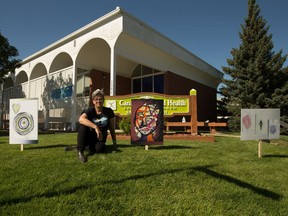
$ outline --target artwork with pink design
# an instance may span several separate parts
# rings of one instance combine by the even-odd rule
[[[242,123],[246,129],[249,129],[251,126],[251,118],[249,114],[246,114],[242,119]]]
[[[241,109],[241,140],[253,140],[274,139],[279,139],[280,135],[280,109]]]

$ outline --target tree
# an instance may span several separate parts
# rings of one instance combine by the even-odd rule
[[[10,45],[8,39],[3,36],[0,31],[0,83],[4,83],[3,82],[9,73],[10,72],[14,73],[16,68],[17,68],[21,66],[20,61],[22,61],[14,57],[18,56],[18,51],[15,47]]]
[[[284,95],[281,95],[286,92],[286,98],[287,96],[287,83],[288,79],[287,72],[287,68],[283,68],[287,55],[282,56],[282,50],[276,53],[273,50],[272,34],[268,34],[269,28],[266,24],[266,22],[262,16],[260,16],[260,7],[256,4],[256,0],[248,0],[248,14],[245,20],[245,24],[240,26],[242,31],[238,34],[242,42],[238,49],[233,48],[231,52],[233,59],[227,59],[228,66],[223,66],[222,69],[230,77],[223,80],[223,87],[219,90],[224,97],[224,100],[228,111],[231,116],[229,123],[231,129],[238,130],[240,129],[240,114],[242,108],[279,108],[281,103],[281,113],[288,116],[287,111],[288,99],[284,100]]]

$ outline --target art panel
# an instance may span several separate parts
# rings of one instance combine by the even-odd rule
[[[163,100],[147,99],[138,99],[136,100],[132,100],[131,117],[131,144],[150,145],[163,145]]]
[[[241,140],[253,140],[274,139],[279,139],[280,135],[280,109],[241,109]]]
[[[38,99],[10,99],[10,108],[9,131],[9,144],[33,144],[38,143]]]

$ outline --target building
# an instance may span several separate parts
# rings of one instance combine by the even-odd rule
[[[187,95],[192,88],[197,89],[198,105],[198,120],[216,120],[216,114],[217,88],[221,81],[223,74],[219,71],[204,61],[119,7],[116,9],[83,27],[28,57],[23,60],[21,68],[17,69],[15,75],[11,76],[4,84],[1,91],[2,101],[0,109],[2,125],[9,119],[9,98],[39,98],[39,128],[45,129],[58,128],[76,130],[76,126],[80,112],[90,104],[90,92],[98,88],[103,88],[106,94],[112,96],[143,92],[155,92],[170,95]]]

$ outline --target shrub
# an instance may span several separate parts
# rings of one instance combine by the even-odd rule
[[[131,120],[131,116],[129,115],[130,116],[126,116],[121,119],[119,123],[119,125],[120,129],[125,133],[123,134],[130,135]]]

